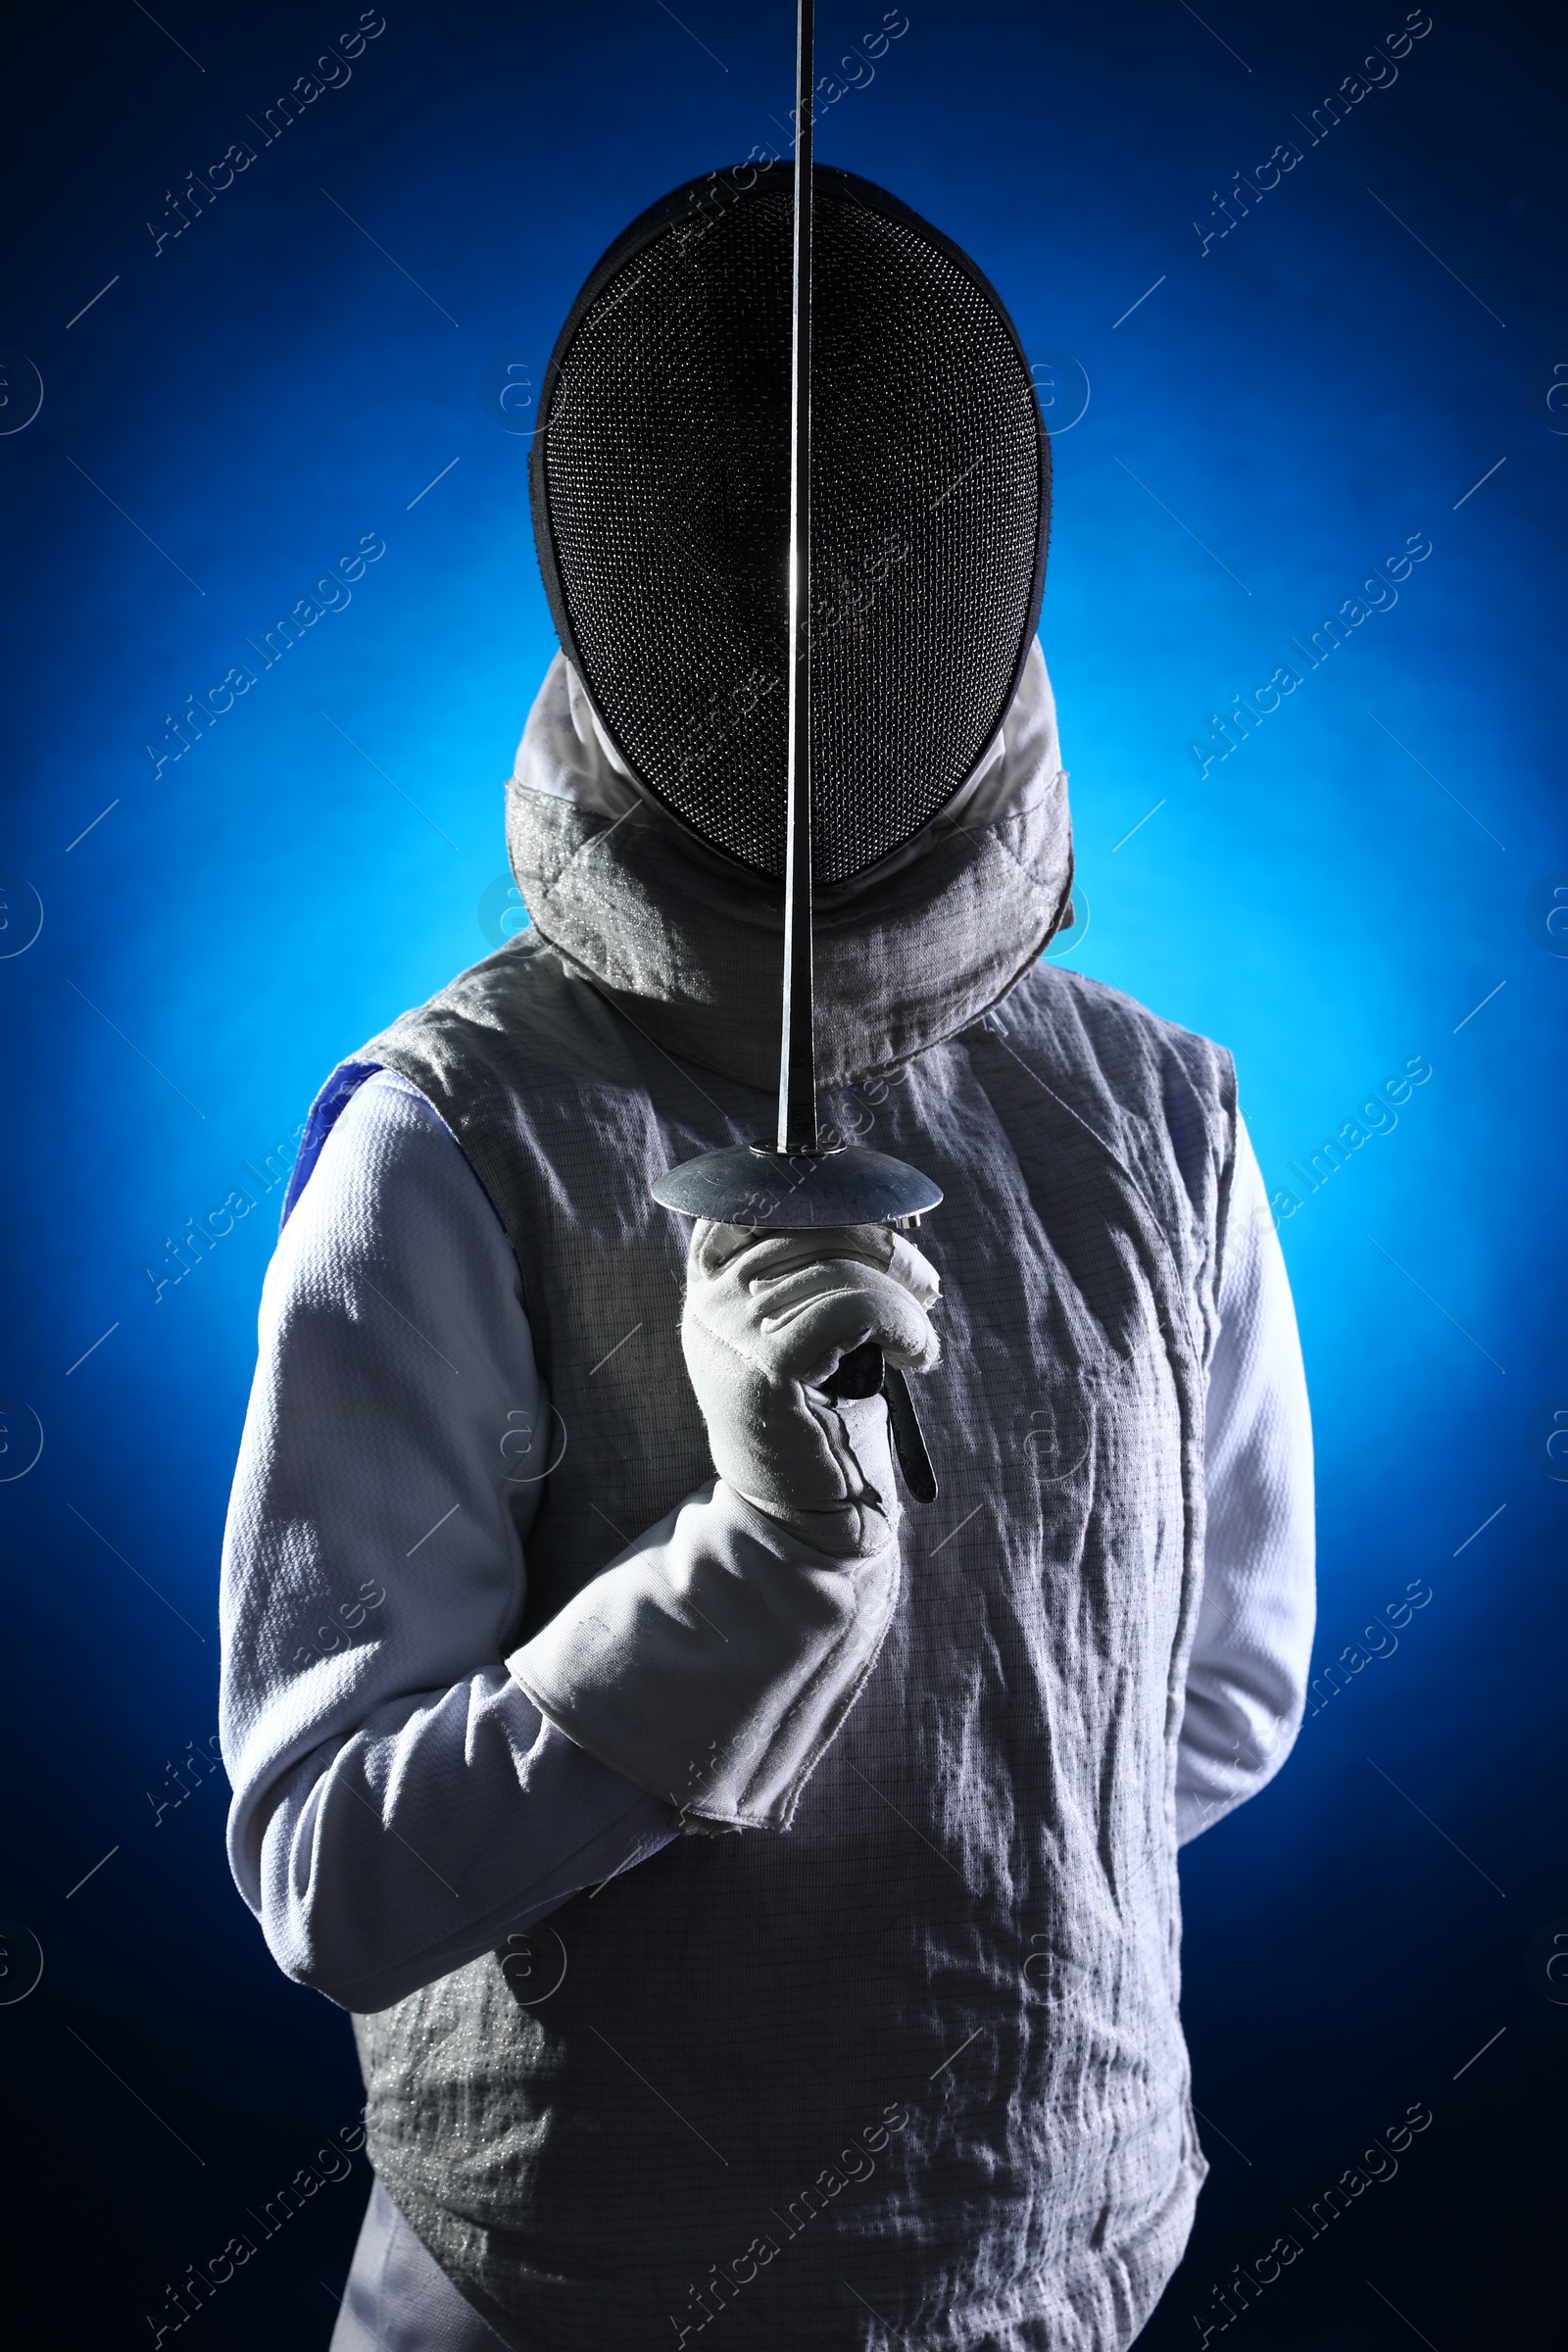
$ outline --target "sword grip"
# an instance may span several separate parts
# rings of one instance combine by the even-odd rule
[[[826,1385],[826,1393],[836,1400],[863,1400],[880,1394],[887,1403],[894,1448],[908,1492],[916,1502],[929,1503],[937,1499],[938,1484],[908,1386],[902,1369],[888,1366],[880,1348],[868,1342],[846,1355]]]
[[[937,1498],[939,1487],[907,1382],[901,1368],[887,1366],[884,1392],[889,1411],[892,1436],[900,1466],[912,1499],[927,1505]]]

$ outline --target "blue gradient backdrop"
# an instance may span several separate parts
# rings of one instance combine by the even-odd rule
[[[1092,398],[1056,448],[1057,513],[1042,631],[1059,699],[1089,918],[1067,952],[1086,969],[1231,1046],[1266,1176],[1302,1197],[1283,1226],[1314,1395],[1322,1501],[1319,1665],[1353,1654],[1277,1786],[1186,1855],[1186,2007],[1211,2174],[1191,2251],[1145,2340],[1191,2344],[1215,2285],[1292,2231],[1304,2251],[1233,2326],[1251,2345],[1349,2348],[1542,2339],[1567,2018],[1531,1937],[1568,1922],[1561,1827],[1564,1514],[1544,1414],[1568,1396],[1560,1276],[1563,997],[1568,965],[1530,893],[1568,870],[1558,714],[1566,438],[1539,374],[1567,349],[1557,135],[1564,43],[1545,14],[1435,0],[1431,30],[1315,144],[1311,112],[1404,17],[1393,0],[1296,12],[909,0],[909,27],[823,120],[820,153],[890,186],[956,235],[1004,290],[1029,347],[1072,355]],[[792,43],[789,6],[615,0],[593,11],[397,5],[337,86],[268,143],[255,123],[357,17],[294,5],[144,13],[126,0],[12,30],[4,155],[9,269],[9,368],[0,469],[7,520],[6,1090],[5,1788],[0,2037],[13,2089],[5,2300],[50,2342],[138,2343],[190,2264],[216,2279],[186,2340],[245,2348],[325,2342],[364,2196],[364,2158],[226,2277],[220,2249],[359,2106],[348,2020],[277,1975],[226,1876],[222,1780],[192,1765],[215,1730],[217,1553],[278,1194],[264,1165],[338,1056],[487,950],[478,906],[503,870],[501,782],[553,641],[526,522],[526,446],[480,398],[497,355],[544,355],[586,269],[632,214],[681,178],[784,137]],[[1206,776],[1190,749],[1413,533],[1432,545],[1400,589]],[[1416,2101],[1432,2126],[1318,2237],[1294,2218]],[[1410,1056],[1432,1076],[1314,1192],[1293,1174]],[[367,535],[386,552],[272,667],[246,650]],[[1220,240],[1212,192],[1293,140],[1302,160]],[[175,761],[164,721],[244,662],[257,682]],[[256,160],[155,253],[178,189],[235,140]],[[1394,1650],[1354,1670],[1361,1628],[1416,1581],[1431,1591]],[[213,1232],[236,1189],[259,1203],[155,1295],[189,1219]],[[881,8],[829,0],[823,55],[876,30]]]

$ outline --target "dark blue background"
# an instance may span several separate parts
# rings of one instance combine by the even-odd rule
[[[1565,2010],[1526,1966],[1531,1936],[1568,1913],[1560,1823],[1564,1486],[1551,1478],[1542,1412],[1567,1387],[1559,1263],[1563,956],[1527,902],[1568,863],[1560,783],[1560,571],[1568,452],[1531,372],[1568,352],[1557,164],[1564,45],[1545,14],[1445,1],[1387,85],[1312,146],[1300,123],[1405,14],[1365,0],[1307,11],[909,0],[910,28],[823,119],[819,153],[890,186],[961,241],[1004,291],[1029,348],[1071,354],[1093,387],[1088,413],[1057,442],[1055,529],[1042,632],[1058,693],[1087,906],[1074,960],[1233,1049],[1265,1175],[1305,1195],[1283,1228],[1312,1382],[1321,1468],[1321,1668],[1417,1578],[1433,1597],[1312,1719],[1279,1784],[1187,1854],[1186,2004],[1211,2173],[1191,2251],[1146,2340],[1193,2343],[1192,2316],[1414,2101],[1433,2124],[1236,2326],[1253,2345],[1349,2348],[1525,2340],[1548,2278]],[[4,1000],[9,1258],[0,1389],[19,1401],[0,1503],[8,1687],[1,1913],[39,1939],[43,1980],[0,2014],[13,2097],[6,2295],[56,2342],[141,2343],[168,2285],[212,2255],[360,2104],[347,2019],[277,1974],[227,1878],[221,1777],[166,1772],[215,1730],[217,1557],[278,1189],[154,1298],[167,1245],[245,1187],[339,1055],[487,950],[505,892],[500,785],[553,642],[525,515],[526,442],[480,402],[497,355],[543,357],[587,268],[633,213],[685,176],[784,137],[792,14],[709,0],[555,10],[396,1],[342,85],[268,145],[251,126],[358,12],[165,4],[59,11],[11,38],[4,157],[10,281],[0,342],[42,371],[42,412],[0,443],[8,530],[8,922]],[[187,2340],[243,2347],[325,2341],[363,2200],[364,2159],[221,2287]],[[1433,547],[1399,591],[1205,778],[1188,748],[1414,533]],[[1411,1055],[1433,1070],[1386,1131],[1311,1194],[1290,1173]],[[368,533],[386,542],[351,597],[267,671],[245,650]],[[257,683],[160,775],[143,746],[237,662]],[[1303,160],[1204,254],[1213,191],[1294,138]],[[242,139],[257,158],[175,240],[167,195]],[[875,29],[882,8],[831,0],[822,56]],[[13,1935],[0,1997],[25,1985],[31,1945]],[[30,377],[13,367],[7,423],[31,406]]]

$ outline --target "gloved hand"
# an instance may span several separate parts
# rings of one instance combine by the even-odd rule
[[[773,1234],[701,1220],[691,1238],[682,1335],[686,1365],[708,1428],[714,1466],[728,1487],[820,1552],[843,1559],[867,1559],[893,1541],[899,1514],[887,1407],[881,1396],[834,1401],[823,1388],[846,1354],[871,1341],[900,1368],[924,1372],[937,1362],[941,1348],[927,1312],[940,1296],[940,1280],[927,1258],[903,1236],[873,1225]]]

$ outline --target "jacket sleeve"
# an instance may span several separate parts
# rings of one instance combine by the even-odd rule
[[[1176,1801],[1178,1838],[1183,1843],[1263,1788],[1289,1755],[1301,1720],[1315,1619],[1312,1440],[1298,1338],[1283,1256],[1250,1141],[1239,1119],[1237,1158],[1221,1253],[1220,1327],[1209,1374],[1205,1448],[1207,1514],[1203,1592],[1190,1664],[1179,1747]]]
[[[285,1226],[263,1292],[258,1364],[228,1516],[222,1567],[222,1750],[233,1788],[228,1842],[233,1875],[284,1971],[352,2010],[378,2010],[487,1951],[582,1889],[653,1854],[677,1832],[675,1809],[625,1781],[540,1715],[502,1662],[522,1609],[525,1537],[559,1446],[535,1363],[516,1264],[500,1222],[451,1134],[416,1090],[384,1071],[364,1084],[338,1118]]]

